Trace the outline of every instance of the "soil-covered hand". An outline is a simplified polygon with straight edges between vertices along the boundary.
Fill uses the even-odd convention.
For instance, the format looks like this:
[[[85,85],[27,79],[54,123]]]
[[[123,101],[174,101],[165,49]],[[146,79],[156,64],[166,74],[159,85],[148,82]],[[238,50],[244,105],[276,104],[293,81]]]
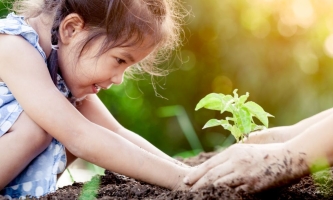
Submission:
[[[280,143],[278,144],[261,144],[257,145],[243,144],[236,144],[232,146],[208,160],[195,169],[185,177],[184,182],[189,185],[192,185],[192,190],[193,190],[213,184],[215,186],[222,185],[226,185],[237,190],[243,190],[247,192],[257,192],[272,187],[281,185],[289,182],[292,180],[300,177],[308,172],[308,167],[305,161],[306,154],[299,152],[292,152],[287,149],[284,143]]]
[[[298,131],[292,130],[295,128],[292,126],[279,126],[281,127],[276,127],[262,130],[253,132],[249,134],[249,136],[243,139],[242,143],[253,144],[261,144],[276,143],[280,143],[285,142],[289,139],[291,139],[293,135],[292,133]]]

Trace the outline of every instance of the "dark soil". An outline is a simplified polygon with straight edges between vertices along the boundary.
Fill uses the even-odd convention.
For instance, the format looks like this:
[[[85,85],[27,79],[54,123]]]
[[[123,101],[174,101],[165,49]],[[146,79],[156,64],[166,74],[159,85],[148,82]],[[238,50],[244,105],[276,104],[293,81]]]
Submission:
[[[307,176],[288,185],[278,188],[271,189],[260,193],[253,194],[249,194],[242,192],[237,192],[230,188],[226,187],[219,187],[215,188],[212,186],[205,188],[195,192],[173,191],[167,190],[167,189],[145,183],[108,171],[106,171],[104,176],[95,176],[90,183],[101,181],[98,190],[94,189],[95,187],[88,184],[78,183],[58,189],[57,191],[39,199],[63,200],[72,199],[95,199],[94,195],[96,194],[96,199],[110,200],[127,199],[135,200],[138,199],[148,199],[167,200],[171,199],[188,200],[200,200],[229,199],[260,200],[264,199],[275,200],[280,200],[297,199],[301,200],[316,199],[333,199],[333,183],[332,178],[333,168],[324,172],[319,172],[311,176]],[[211,157],[215,153],[203,153],[198,156],[183,160],[186,163],[190,165],[196,165]],[[85,194],[80,194],[84,186],[83,192]],[[0,196],[0,200],[5,199]]]

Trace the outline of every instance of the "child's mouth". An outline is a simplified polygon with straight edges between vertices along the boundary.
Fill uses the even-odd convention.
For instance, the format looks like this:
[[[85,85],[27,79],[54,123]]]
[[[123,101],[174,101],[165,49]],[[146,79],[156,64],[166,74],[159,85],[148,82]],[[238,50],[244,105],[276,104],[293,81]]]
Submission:
[[[93,87],[93,92],[97,94],[100,90],[102,88],[96,84],[94,84]]]

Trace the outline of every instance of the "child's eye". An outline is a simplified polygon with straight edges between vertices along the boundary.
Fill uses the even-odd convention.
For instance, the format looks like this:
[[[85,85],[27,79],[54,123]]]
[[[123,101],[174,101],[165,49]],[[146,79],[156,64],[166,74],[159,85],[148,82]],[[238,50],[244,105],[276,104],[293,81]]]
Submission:
[[[116,61],[120,64],[126,63],[125,60],[118,58],[116,58]]]

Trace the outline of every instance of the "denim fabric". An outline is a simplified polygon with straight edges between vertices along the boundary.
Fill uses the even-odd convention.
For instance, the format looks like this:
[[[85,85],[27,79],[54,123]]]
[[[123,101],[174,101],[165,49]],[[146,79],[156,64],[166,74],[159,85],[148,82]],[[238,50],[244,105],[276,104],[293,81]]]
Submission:
[[[32,161],[20,174],[0,192],[0,194],[10,199],[23,197],[28,195],[38,197],[42,196],[55,190],[56,188],[57,174],[62,172],[65,168],[66,164],[66,159],[65,148],[60,142],[53,138],[51,143],[46,150],[45,150]],[[0,19],[0,34],[18,35],[22,37],[37,49],[46,62],[46,55],[39,44],[39,38],[35,30],[26,23],[23,17],[11,13],[4,19]],[[23,110],[7,86],[4,82],[0,82],[0,137],[6,133],[15,122]],[[58,79],[57,87],[67,98],[70,92],[60,75],[58,73],[57,81]]]

